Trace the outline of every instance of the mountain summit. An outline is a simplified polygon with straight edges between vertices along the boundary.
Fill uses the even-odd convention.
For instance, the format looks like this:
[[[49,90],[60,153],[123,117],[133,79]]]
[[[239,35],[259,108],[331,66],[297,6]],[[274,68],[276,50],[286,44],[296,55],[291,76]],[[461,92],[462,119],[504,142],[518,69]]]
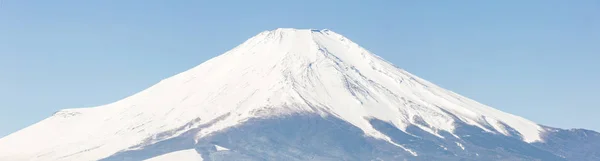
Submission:
[[[61,110],[43,121],[0,139],[0,160],[162,160],[174,160],[168,156],[179,156],[178,160],[401,160],[591,160],[600,159],[600,134],[584,130],[565,130],[543,126],[523,118],[500,111],[444,89],[394,66],[390,63],[364,49],[344,36],[327,29],[321,30],[280,28],[272,31],[264,31],[231,50],[191,69],[166,79],[147,89],[117,102],[97,107]]]

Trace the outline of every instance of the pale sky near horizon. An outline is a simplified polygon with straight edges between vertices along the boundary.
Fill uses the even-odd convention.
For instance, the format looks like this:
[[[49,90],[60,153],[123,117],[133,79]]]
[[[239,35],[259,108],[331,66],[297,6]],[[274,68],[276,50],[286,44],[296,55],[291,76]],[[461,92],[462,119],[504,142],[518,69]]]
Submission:
[[[474,1],[458,3],[454,1],[390,1],[380,2],[351,0],[343,1],[318,1],[314,0],[292,1],[257,0],[253,1],[211,1],[183,0],[179,1],[141,0],[119,1],[115,0],[89,1],[1,0],[0,5],[0,138],[48,117],[60,109],[96,106],[113,102],[138,92],[166,78],[193,67],[234,47],[262,31],[278,28],[301,28],[330,29],[347,37],[367,49],[400,67],[435,84],[503,111],[518,115],[544,125],[563,128],[584,128],[600,131],[600,108],[598,104],[600,87],[600,1],[594,0],[565,1],[561,0],[538,0]]]

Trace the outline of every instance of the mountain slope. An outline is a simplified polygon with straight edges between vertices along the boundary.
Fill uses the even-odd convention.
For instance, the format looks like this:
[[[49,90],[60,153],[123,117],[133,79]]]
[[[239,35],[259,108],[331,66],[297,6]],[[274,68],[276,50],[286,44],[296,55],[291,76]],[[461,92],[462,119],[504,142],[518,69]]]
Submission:
[[[552,150],[560,149],[547,144],[545,137],[553,131],[523,118],[500,111],[441,88],[392,65],[341,35],[329,30],[278,29],[260,33],[235,48],[196,67],[167,79],[139,93],[114,103],[98,107],[61,110],[49,118],[6,137],[0,140],[0,159],[19,160],[107,160],[148,159],[174,151],[196,149],[206,161],[230,158],[257,160],[275,158],[282,160],[306,160],[308,155],[323,160],[335,160],[340,157],[349,160],[381,159],[394,160],[399,158],[436,159],[484,157],[490,159],[525,159],[560,160],[565,158]],[[232,147],[230,151],[216,151],[213,146],[216,142]],[[250,130],[255,137],[240,135]],[[321,138],[313,137],[305,132],[312,132]],[[484,143],[485,138],[497,143]],[[279,148],[292,148],[283,153]],[[332,144],[322,145],[318,142],[328,142]],[[465,152],[467,148],[477,152]],[[333,149],[333,152],[319,153]],[[367,148],[351,149],[358,146]],[[313,143],[302,146],[307,141]]]
[[[178,151],[163,155],[148,159],[144,161],[203,161],[202,157],[194,150],[193,149],[191,150],[186,150]]]

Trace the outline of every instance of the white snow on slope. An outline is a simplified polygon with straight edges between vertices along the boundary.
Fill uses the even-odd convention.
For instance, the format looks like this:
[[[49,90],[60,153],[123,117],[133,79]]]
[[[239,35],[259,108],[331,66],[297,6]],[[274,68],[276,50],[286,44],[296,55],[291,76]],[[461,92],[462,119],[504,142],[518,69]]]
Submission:
[[[458,147],[460,147],[464,152],[465,148],[461,143],[458,142],[455,142]]]
[[[200,154],[199,154],[193,149],[189,149],[191,150],[185,150],[173,152],[159,156],[149,159],[143,161],[203,161],[203,159]]]
[[[173,131],[172,136],[219,118],[214,125],[204,129],[197,134],[198,138],[241,123],[251,118],[283,115],[298,112],[309,112],[338,117],[362,129],[369,136],[390,141],[388,137],[371,127],[367,119],[374,118],[390,122],[401,130],[412,124],[439,137],[437,131],[453,132],[456,121],[462,121],[490,132],[508,135],[509,127],[520,133],[525,142],[541,141],[540,134],[544,130],[535,123],[520,117],[505,113],[439,87],[396,67],[359,46],[340,34],[327,30],[277,29],[263,32],[233,49],[198,66],[169,78],[141,92],[117,102],[98,107],[61,110],[51,117],[6,137],[0,140],[0,159],[23,157],[35,160],[96,160],[145,142],[149,138],[154,142],[166,139],[157,137],[158,132]]]
[[[217,145],[215,145],[216,150],[219,151],[229,151],[230,149]]]

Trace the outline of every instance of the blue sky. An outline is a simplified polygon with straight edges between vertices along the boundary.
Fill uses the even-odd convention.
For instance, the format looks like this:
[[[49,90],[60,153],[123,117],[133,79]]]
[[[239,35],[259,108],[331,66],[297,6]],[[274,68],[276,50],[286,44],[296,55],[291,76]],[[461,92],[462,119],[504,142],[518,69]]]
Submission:
[[[495,1],[452,1],[381,1],[377,3],[357,0],[337,1],[260,1],[192,1],[132,0],[124,2],[115,0],[90,1],[2,0],[0,6],[0,137],[40,121],[60,109],[95,106],[110,103],[140,91],[163,79],[195,66],[232,48],[261,31],[283,27],[329,29],[346,36],[374,53],[419,76],[441,86],[501,110],[521,116],[545,125],[566,128],[584,128],[600,130],[600,107],[598,100],[600,84],[600,1],[594,0],[565,1],[561,0]]]

